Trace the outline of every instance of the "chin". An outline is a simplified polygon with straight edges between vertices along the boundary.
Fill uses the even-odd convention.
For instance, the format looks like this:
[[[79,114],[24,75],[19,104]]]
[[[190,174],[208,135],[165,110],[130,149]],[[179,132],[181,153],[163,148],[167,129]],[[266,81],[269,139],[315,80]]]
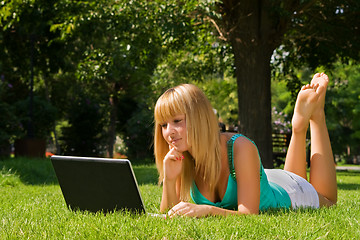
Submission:
[[[189,149],[180,146],[176,147],[178,146],[174,146],[175,150],[179,152],[184,152],[188,150]]]

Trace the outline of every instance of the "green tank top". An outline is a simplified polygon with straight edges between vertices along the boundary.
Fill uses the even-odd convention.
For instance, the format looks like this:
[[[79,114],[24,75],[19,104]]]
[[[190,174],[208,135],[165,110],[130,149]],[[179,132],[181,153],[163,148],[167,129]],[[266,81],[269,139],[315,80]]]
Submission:
[[[236,134],[227,142],[228,152],[228,157],[230,172],[228,180],[227,188],[225,194],[223,198],[220,202],[215,203],[210,201],[203,196],[198,189],[194,181],[190,191],[191,199],[197,204],[204,204],[234,210],[238,209],[237,192],[237,186],[234,166],[233,155],[233,145],[235,140],[239,137],[244,137],[251,141],[255,146],[255,143],[243,135],[241,134]],[[287,209],[291,207],[291,201],[289,196],[285,190],[277,184],[269,182],[265,173],[263,166],[260,161],[260,199],[259,210],[265,210],[271,208],[285,208]]]

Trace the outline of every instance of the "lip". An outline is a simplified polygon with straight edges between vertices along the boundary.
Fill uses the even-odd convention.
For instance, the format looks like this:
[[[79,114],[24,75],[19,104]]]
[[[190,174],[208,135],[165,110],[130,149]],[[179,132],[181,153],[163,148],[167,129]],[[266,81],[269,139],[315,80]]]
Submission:
[[[175,139],[171,140],[171,144],[173,144],[173,145],[180,141],[181,139],[180,137],[179,139]]]

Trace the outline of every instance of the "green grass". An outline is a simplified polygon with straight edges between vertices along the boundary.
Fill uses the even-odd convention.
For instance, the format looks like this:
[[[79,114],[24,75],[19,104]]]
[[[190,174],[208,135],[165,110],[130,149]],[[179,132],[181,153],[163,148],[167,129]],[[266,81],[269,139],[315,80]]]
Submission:
[[[49,160],[31,159],[9,159],[0,162],[0,239],[360,239],[360,172],[338,172],[339,196],[338,206],[313,210],[287,211],[273,211],[254,216],[211,217],[198,219],[192,218],[163,219],[144,215],[132,215],[127,213],[117,212],[105,215],[82,212],[69,211],[66,206]],[[148,211],[157,213],[161,196],[161,189],[157,184],[157,173],[154,165],[136,165],[134,169]]]

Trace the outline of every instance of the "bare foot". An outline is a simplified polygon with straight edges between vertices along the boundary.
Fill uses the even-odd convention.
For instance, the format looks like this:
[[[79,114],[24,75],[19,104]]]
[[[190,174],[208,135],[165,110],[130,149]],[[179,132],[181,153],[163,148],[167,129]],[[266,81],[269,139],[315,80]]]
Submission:
[[[325,116],[324,109],[326,92],[327,86],[329,82],[329,80],[328,76],[324,73],[316,73],[311,81],[311,84],[318,84],[319,86],[316,91],[317,92],[319,96],[318,101],[316,104],[316,110],[315,108],[313,114],[310,119],[316,121],[321,119]]]
[[[306,133],[307,129],[308,128],[310,119],[317,108],[317,102],[319,101],[320,95],[318,92],[318,88],[321,86],[317,83],[315,84],[308,84],[302,87],[298,95],[295,106],[294,113],[292,120],[292,126],[293,132],[299,132]]]

